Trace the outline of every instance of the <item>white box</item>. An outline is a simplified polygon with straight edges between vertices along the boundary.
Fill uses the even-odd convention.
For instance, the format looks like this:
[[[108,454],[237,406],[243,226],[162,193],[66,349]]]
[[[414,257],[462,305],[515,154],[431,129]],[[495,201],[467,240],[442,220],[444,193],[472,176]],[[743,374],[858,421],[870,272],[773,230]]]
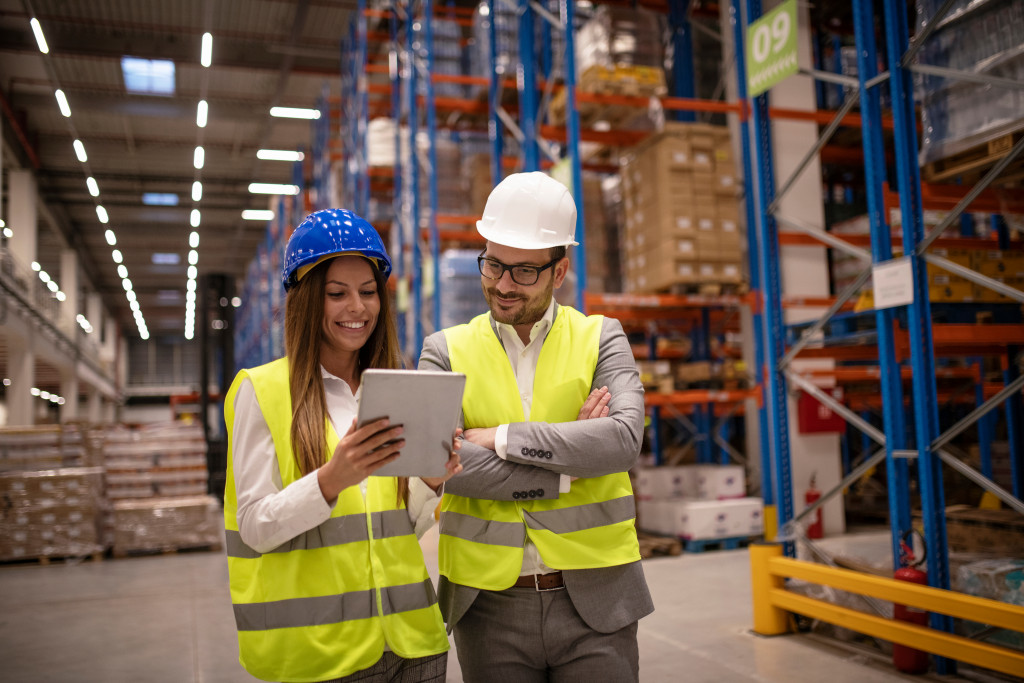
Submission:
[[[682,466],[674,467],[664,466],[661,467],[637,468],[634,480],[634,495],[641,500],[653,500],[683,497],[692,497],[696,487],[696,472],[692,466]]]
[[[741,498],[746,495],[744,467],[737,465],[695,465],[693,475],[694,483],[689,496],[701,500],[719,500]]]
[[[688,540],[704,540],[750,536],[763,534],[763,501],[759,498],[741,498],[732,500],[704,501],[674,500],[665,502],[667,509],[659,511],[659,524],[663,524],[670,534]]]

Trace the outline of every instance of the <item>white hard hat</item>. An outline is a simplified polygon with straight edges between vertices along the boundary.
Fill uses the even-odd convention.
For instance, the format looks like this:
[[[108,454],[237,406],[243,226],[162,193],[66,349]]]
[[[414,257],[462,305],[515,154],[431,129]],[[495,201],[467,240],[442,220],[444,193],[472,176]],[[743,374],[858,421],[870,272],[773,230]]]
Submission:
[[[510,175],[498,184],[489,195],[482,218],[476,224],[479,233],[487,240],[501,245],[522,249],[541,249],[579,244],[574,240],[577,212],[572,195],[564,185],[541,172],[529,172]]]

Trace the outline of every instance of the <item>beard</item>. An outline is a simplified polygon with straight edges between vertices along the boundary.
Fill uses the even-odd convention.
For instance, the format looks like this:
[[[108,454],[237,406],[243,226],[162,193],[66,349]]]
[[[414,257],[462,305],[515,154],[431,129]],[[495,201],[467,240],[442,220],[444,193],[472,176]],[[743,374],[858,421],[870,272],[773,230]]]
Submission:
[[[542,292],[532,297],[517,293],[512,296],[523,303],[510,310],[503,310],[497,300],[498,293],[496,287],[483,287],[484,294],[492,315],[497,322],[514,326],[535,323],[543,317],[550,303],[553,292],[553,278],[551,278]]]

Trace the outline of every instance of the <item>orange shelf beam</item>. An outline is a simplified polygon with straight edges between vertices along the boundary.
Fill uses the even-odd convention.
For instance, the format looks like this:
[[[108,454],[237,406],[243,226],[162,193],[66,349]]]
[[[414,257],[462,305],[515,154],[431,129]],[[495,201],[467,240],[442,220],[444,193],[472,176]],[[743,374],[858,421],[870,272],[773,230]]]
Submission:
[[[690,406],[711,403],[732,403],[741,402],[751,398],[760,400],[761,396],[760,386],[747,390],[688,390],[669,393],[645,393],[645,403],[646,407],[683,406]]]

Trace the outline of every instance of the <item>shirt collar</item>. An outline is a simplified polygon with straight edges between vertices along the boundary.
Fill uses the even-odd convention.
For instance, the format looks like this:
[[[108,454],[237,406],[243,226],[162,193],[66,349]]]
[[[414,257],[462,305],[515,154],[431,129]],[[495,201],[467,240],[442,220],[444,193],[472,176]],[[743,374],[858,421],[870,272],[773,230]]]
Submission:
[[[533,325],[530,332],[530,345],[539,337],[543,338],[550,329],[554,321],[555,301],[553,296],[542,318]],[[508,338],[513,339],[522,344],[518,333],[512,325],[496,321],[491,313],[489,313],[492,322],[499,333],[499,337],[503,339]]]

